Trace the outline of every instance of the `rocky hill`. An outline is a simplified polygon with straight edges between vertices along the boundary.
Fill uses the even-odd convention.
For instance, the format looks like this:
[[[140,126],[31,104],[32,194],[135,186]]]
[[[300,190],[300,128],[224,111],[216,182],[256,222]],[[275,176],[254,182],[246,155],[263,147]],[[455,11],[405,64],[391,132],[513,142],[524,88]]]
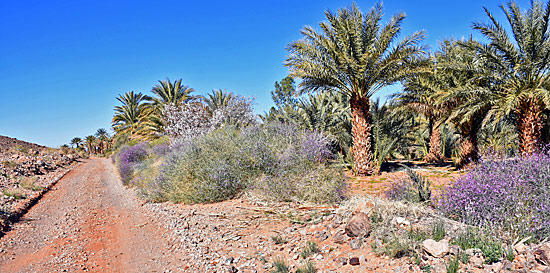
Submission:
[[[30,150],[36,151],[40,151],[46,149],[47,147],[40,145],[28,142],[5,136],[0,136],[0,154],[10,152],[8,151],[15,149],[31,151]]]

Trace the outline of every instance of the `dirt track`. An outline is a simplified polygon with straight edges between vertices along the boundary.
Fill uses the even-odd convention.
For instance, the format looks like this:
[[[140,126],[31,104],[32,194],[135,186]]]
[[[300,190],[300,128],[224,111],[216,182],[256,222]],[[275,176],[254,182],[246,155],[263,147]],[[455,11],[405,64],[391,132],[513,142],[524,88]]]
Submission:
[[[106,159],[85,160],[73,171],[68,174],[29,211],[0,241],[0,272],[164,272],[179,271],[172,253],[167,250],[167,245],[159,235],[164,231],[144,213],[144,209],[131,191],[124,188],[117,177],[113,165]]]

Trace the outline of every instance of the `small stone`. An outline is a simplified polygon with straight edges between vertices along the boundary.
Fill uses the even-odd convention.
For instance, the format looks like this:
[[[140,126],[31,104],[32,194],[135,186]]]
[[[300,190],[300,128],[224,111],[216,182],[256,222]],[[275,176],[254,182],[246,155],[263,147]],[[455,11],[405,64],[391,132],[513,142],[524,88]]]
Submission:
[[[333,237],[333,242],[339,244],[344,244],[347,240],[347,239],[345,235],[344,231],[338,231]]]
[[[361,212],[352,217],[345,227],[345,233],[350,237],[364,237],[369,235],[371,231],[371,227],[370,218],[365,213]]]
[[[482,267],[484,262],[484,258],[483,257],[479,255],[475,255],[475,256],[470,257],[470,264],[475,267],[480,268]]]
[[[341,257],[335,260],[337,261],[343,265],[347,265],[348,261],[348,259],[344,257]]]
[[[356,250],[356,249],[360,249],[362,245],[362,239],[356,238],[354,239],[349,243],[351,248],[351,249]]]
[[[350,265],[355,266],[359,265],[360,263],[360,261],[358,257],[352,257],[351,259],[350,257],[349,263]]]
[[[524,244],[520,242],[521,243],[516,244],[514,247],[515,251],[519,254],[526,252],[527,248],[528,247]]]
[[[436,241],[432,239],[428,239],[423,242],[423,248],[426,252],[432,256],[437,258],[441,258],[445,256],[449,251],[449,246],[447,242],[445,241],[436,242]]]

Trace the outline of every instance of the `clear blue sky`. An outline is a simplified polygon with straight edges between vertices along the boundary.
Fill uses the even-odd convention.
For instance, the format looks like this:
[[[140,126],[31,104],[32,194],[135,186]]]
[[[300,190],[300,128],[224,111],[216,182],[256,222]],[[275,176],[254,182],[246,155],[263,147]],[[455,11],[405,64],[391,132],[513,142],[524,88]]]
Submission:
[[[147,93],[158,80],[168,77],[173,80],[179,78],[203,95],[216,87],[256,98],[256,113],[262,113],[272,105],[270,94],[274,83],[287,75],[287,70],[283,65],[286,55],[285,46],[290,42],[300,38],[299,30],[305,25],[316,25],[323,20],[325,9],[335,10],[349,5],[351,1],[141,1],[92,0],[80,1],[48,1],[2,0],[0,6],[0,134],[54,147],[68,142],[75,136],[85,137],[101,127],[109,129],[117,94],[132,90]],[[487,20],[481,6],[486,6],[502,18],[498,5],[506,1],[388,1],[384,2],[386,18],[399,11],[407,12],[402,35],[425,29],[430,37],[425,41],[433,50],[444,37],[460,38],[470,36],[472,20]],[[365,12],[373,5],[374,1],[356,1]],[[381,91],[382,96],[397,91],[399,86]],[[523,0],[518,2],[522,8],[527,8],[530,1]]]

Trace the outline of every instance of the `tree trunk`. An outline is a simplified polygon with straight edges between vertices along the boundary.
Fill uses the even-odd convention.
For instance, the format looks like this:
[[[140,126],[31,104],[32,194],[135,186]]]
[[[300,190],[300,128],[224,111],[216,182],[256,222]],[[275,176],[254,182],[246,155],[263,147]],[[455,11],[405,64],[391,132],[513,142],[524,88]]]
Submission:
[[[474,119],[471,124],[469,128],[465,127],[467,131],[468,128],[467,134],[462,136],[461,146],[460,151],[460,156],[457,161],[456,164],[457,169],[462,169],[467,165],[479,161],[480,155],[479,157],[478,142],[478,133],[481,128],[482,123],[483,119]]]
[[[370,112],[370,103],[369,98],[367,98],[356,96],[351,96],[350,101],[352,124],[353,147],[352,151],[354,160],[354,171],[356,175],[365,176],[374,174],[377,169],[374,162],[371,119]]]
[[[519,136],[520,152],[525,155],[530,155],[538,151],[542,143],[542,129],[544,125],[543,118],[543,112],[544,108],[542,104],[532,99],[529,99],[521,104],[518,114],[518,121],[517,125]]]
[[[436,127],[431,130],[430,136],[429,151],[425,158],[425,161],[429,163],[439,163],[443,161],[444,157],[442,154],[441,149],[442,151],[441,142],[441,133],[439,127]]]

